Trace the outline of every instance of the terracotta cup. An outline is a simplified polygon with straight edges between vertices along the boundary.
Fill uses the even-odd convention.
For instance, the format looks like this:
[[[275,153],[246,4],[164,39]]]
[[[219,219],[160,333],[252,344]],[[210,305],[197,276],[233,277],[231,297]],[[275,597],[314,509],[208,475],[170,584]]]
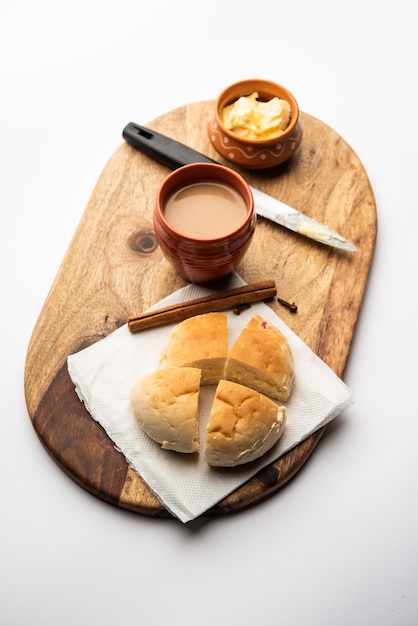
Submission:
[[[182,277],[191,282],[202,284],[219,280],[234,271],[249,247],[256,225],[256,215],[253,196],[248,184],[240,174],[222,165],[205,163],[194,163],[175,170],[165,178],[157,193],[153,218],[155,235],[163,253],[171,265]],[[197,212],[200,229],[199,234],[190,234],[184,224],[180,227],[167,219],[169,198],[181,196],[185,189],[189,190],[192,185],[196,192],[189,206],[193,213]],[[241,211],[239,221],[228,227],[228,218],[232,216],[233,208],[223,204],[220,218],[221,202],[218,192],[220,185],[227,196],[232,195],[238,203]],[[205,189],[203,198],[197,191]],[[217,230],[216,235],[209,234],[212,229]]]

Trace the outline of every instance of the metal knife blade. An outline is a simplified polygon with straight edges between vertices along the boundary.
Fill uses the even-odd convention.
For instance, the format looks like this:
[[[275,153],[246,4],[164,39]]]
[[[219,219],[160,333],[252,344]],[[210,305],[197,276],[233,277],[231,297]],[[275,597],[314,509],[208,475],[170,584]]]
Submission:
[[[250,185],[253,195],[257,214],[270,220],[292,231],[332,247],[354,252],[357,248],[342,236],[325,225],[309,217],[277,199]],[[175,140],[148,128],[131,122],[124,127],[122,135],[127,143],[172,170],[191,163],[198,162],[219,163],[214,160]]]

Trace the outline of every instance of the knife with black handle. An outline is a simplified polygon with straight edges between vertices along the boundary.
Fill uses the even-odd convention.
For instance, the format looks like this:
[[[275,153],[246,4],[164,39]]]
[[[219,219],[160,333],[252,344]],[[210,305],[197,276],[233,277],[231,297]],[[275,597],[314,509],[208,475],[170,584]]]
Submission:
[[[277,199],[250,185],[251,191],[253,195],[257,214],[297,233],[329,246],[352,252],[356,251],[356,247],[342,236],[325,225],[309,217]],[[197,162],[214,163],[218,162],[179,142],[148,128],[131,122],[123,130],[123,137],[128,144],[172,170],[188,164]]]

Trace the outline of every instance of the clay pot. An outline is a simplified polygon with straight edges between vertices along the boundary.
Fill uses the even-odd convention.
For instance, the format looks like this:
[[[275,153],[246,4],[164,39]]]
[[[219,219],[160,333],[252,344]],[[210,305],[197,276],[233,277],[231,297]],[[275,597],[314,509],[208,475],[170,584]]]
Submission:
[[[200,284],[216,281],[230,274],[241,261],[249,246],[255,230],[256,216],[253,197],[248,184],[240,174],[222,165],[203,163],[194,163],[175,170],[165,178],[157,194],[153,219],[156,238],[164,255],[176,271],[187,280]],[[222,233],[213,238],[204,238],[204,236],[190,236],[172,226],[166,218],[165,209],[167,199],[180,189],[195,183],[209,182],[210,181],[230,186],[239,193],[244,202],[246,211],[242,221],[229,232]],[[205,208],[201,223],[210,216],[211,211]],[[219,202],[215,194],[210,202]],[[205,207],[208,203],[208,196],[205,197]],[[199,202],[198,196],[195,201]]]
[[[270,81],[259,79],[248,79],[233,84],[223,90],[216,100],[214,108],[207,125],[207,130],[210,141],[219,154],[229,161],[249,169],[261,169],[270,168],[282,163],[291,157],[297,150],[301,142],[303,133],[301,116],[298,105],[293,95],[284,87]],[[225,126],[222,121],[222,112],[224,107],[234,102],[242,96],[248,96],[254,92],[258,92],[260,100],[271,100],[274,96],[285,100],[290,104],[291,114],[289,125],[280,135],[266,139],[246,139],[236,134]]]

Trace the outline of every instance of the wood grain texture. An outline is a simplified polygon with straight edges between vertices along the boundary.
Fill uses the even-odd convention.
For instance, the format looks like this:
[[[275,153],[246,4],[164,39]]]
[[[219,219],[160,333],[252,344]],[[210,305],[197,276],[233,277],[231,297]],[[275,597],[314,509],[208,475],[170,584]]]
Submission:
[[[67,474],[91,493],[119,507],[153,516],[169,515],[137,474],[131,469],[100,426],[91,418],[77,398],[66,368],[66,356],[97,341],[185,283],[168,265],[156,243],[152,227],[153,204],[158,187],[168,173],[167,169],[123,143],[107,163],[96,185],[39,316],[28,347],[25,371],[25,395],[29,415],[42,444]],[[276,302],[270,306],[341,378],[344,373],[373,255],[377,225],[375,201],[366,172],[353,150],[338,134],[321,121],[303,112],[304,135],[301,148],[290,161],[268,172],[248,172],[237,168],[249,182],[340,232],[359,248],[355,254],[334,250],[306,239],[260,218],[249,250],[238,271],[246,282],[274,279],[279,296],[298,305],[298,313],[293,314]],[[324,433],[322,429],[257,475],[211,510],[209,514],[222,514],[248,506],[277,491],[304,465]],[[226,163],[212,148],[206,135],[206,122],[213,103],[208,101],[186,105],[150,122],[148,126],[188,145],[221,162]]]

